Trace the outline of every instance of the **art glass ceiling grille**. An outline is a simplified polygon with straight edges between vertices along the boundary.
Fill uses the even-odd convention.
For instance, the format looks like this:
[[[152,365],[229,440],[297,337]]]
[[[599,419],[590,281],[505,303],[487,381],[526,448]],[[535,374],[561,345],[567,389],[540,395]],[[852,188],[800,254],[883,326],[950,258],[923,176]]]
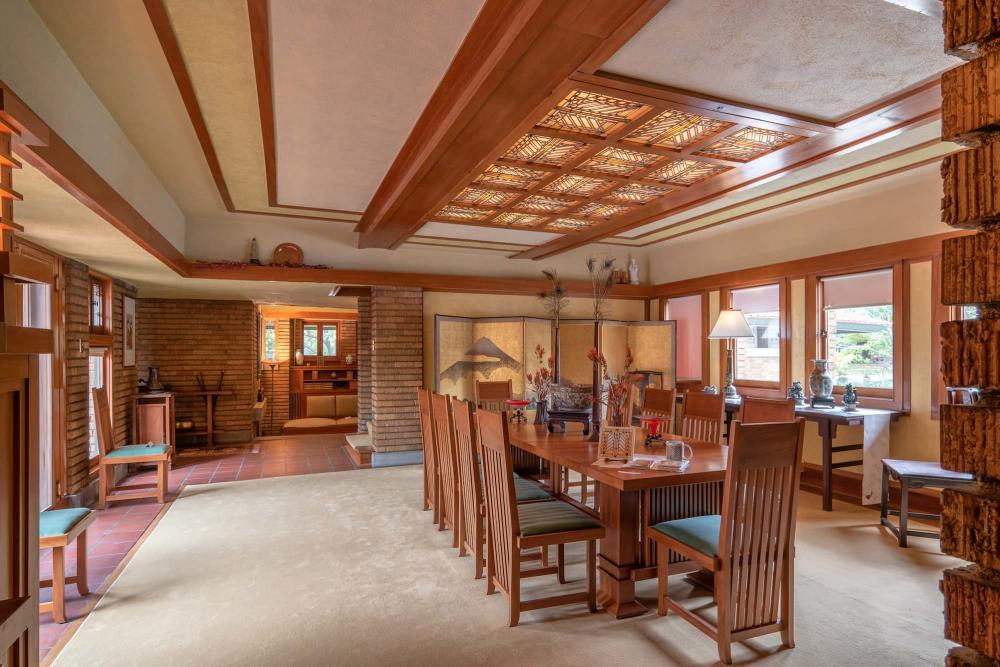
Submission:
[[[669,209],[670,198],[687,189],[709,183],[722,174],[805,139],[809,133],[795,134],[755,125],[753,121],[708,111],[671,108],[671,103],[650,98],[630,99],[630,93],[610,94],[589,89],[589,84],[581,84],[538,118],[535,124],[497,154],[493,162],[461,187],[451,200],[427,216],[425,220],[564,233],[572,233],[609,220],[618,220],[647,210],[651,216]]]

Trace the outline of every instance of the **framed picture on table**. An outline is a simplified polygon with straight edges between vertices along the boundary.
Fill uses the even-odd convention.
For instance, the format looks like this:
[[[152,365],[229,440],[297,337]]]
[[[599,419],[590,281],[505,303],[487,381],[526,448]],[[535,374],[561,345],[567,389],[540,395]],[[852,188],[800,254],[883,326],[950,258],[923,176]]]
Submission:
[[[136,327],[135,300],[128,296],[123,296],[123,367],[134,367],[136,363]]]

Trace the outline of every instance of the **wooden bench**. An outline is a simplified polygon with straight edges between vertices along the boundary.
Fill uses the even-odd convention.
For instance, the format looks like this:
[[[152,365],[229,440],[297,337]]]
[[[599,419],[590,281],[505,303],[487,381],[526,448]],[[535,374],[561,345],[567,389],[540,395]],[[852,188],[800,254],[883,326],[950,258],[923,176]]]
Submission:
[[[71,508],[73,509],[45,510],[40,514],[39,543],[40,549],[52,549],[52,579],[39,581],[40,588],[52,587],[52,601],[39,603],[39,613],[51,612],[57,623],[65,623],[65,584],[75,583],[81,596],[86,596],[90,593],[87,584],[87,547],[86,530],[96,518],[96,512],[87,508]],[[77,567],[75,576],[66,577],[64,551],[75,539],[77,543]]]
[[[897,537],[899,547],[907,547],[907,535],[938,538],[939,533],[928,531],[912,530],[907,527],[909,517],[936,520],[941,519],[939,514],[909,512],[909,490],[915,488],[950,488],[976,486],[975,478],[970,474],[945,470],[937,462],[883,459],[882,495],[881,504],[880,523],[891,531]],[[890,478],[899,481],[901,487],[900,510],[890,510],[888,504]],[[889,515],[896,515],[900,518],[898,527],[889,520]]]

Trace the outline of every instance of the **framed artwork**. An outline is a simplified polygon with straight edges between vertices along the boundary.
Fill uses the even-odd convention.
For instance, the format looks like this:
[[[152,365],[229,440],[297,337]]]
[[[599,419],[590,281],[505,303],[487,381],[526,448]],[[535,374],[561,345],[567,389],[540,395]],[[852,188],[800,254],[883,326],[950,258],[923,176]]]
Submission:
[[[136,363],[136,327],[135,300],[128,296],[123,296],[123,367],[134,367]]]

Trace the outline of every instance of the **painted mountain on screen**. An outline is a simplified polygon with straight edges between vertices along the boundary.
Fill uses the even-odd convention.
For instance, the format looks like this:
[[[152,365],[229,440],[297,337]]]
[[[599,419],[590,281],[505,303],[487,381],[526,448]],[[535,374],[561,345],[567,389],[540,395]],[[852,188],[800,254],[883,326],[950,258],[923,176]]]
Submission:
[[[519,362],[505,352],[489,338],[481,337],[464,353],[463,358],[455,362],[441,373],[441,378],[453,382],[457,382],[470,373],[477,373],[488,380],[497,369],[505,368],[517,371],[522,367]]]

